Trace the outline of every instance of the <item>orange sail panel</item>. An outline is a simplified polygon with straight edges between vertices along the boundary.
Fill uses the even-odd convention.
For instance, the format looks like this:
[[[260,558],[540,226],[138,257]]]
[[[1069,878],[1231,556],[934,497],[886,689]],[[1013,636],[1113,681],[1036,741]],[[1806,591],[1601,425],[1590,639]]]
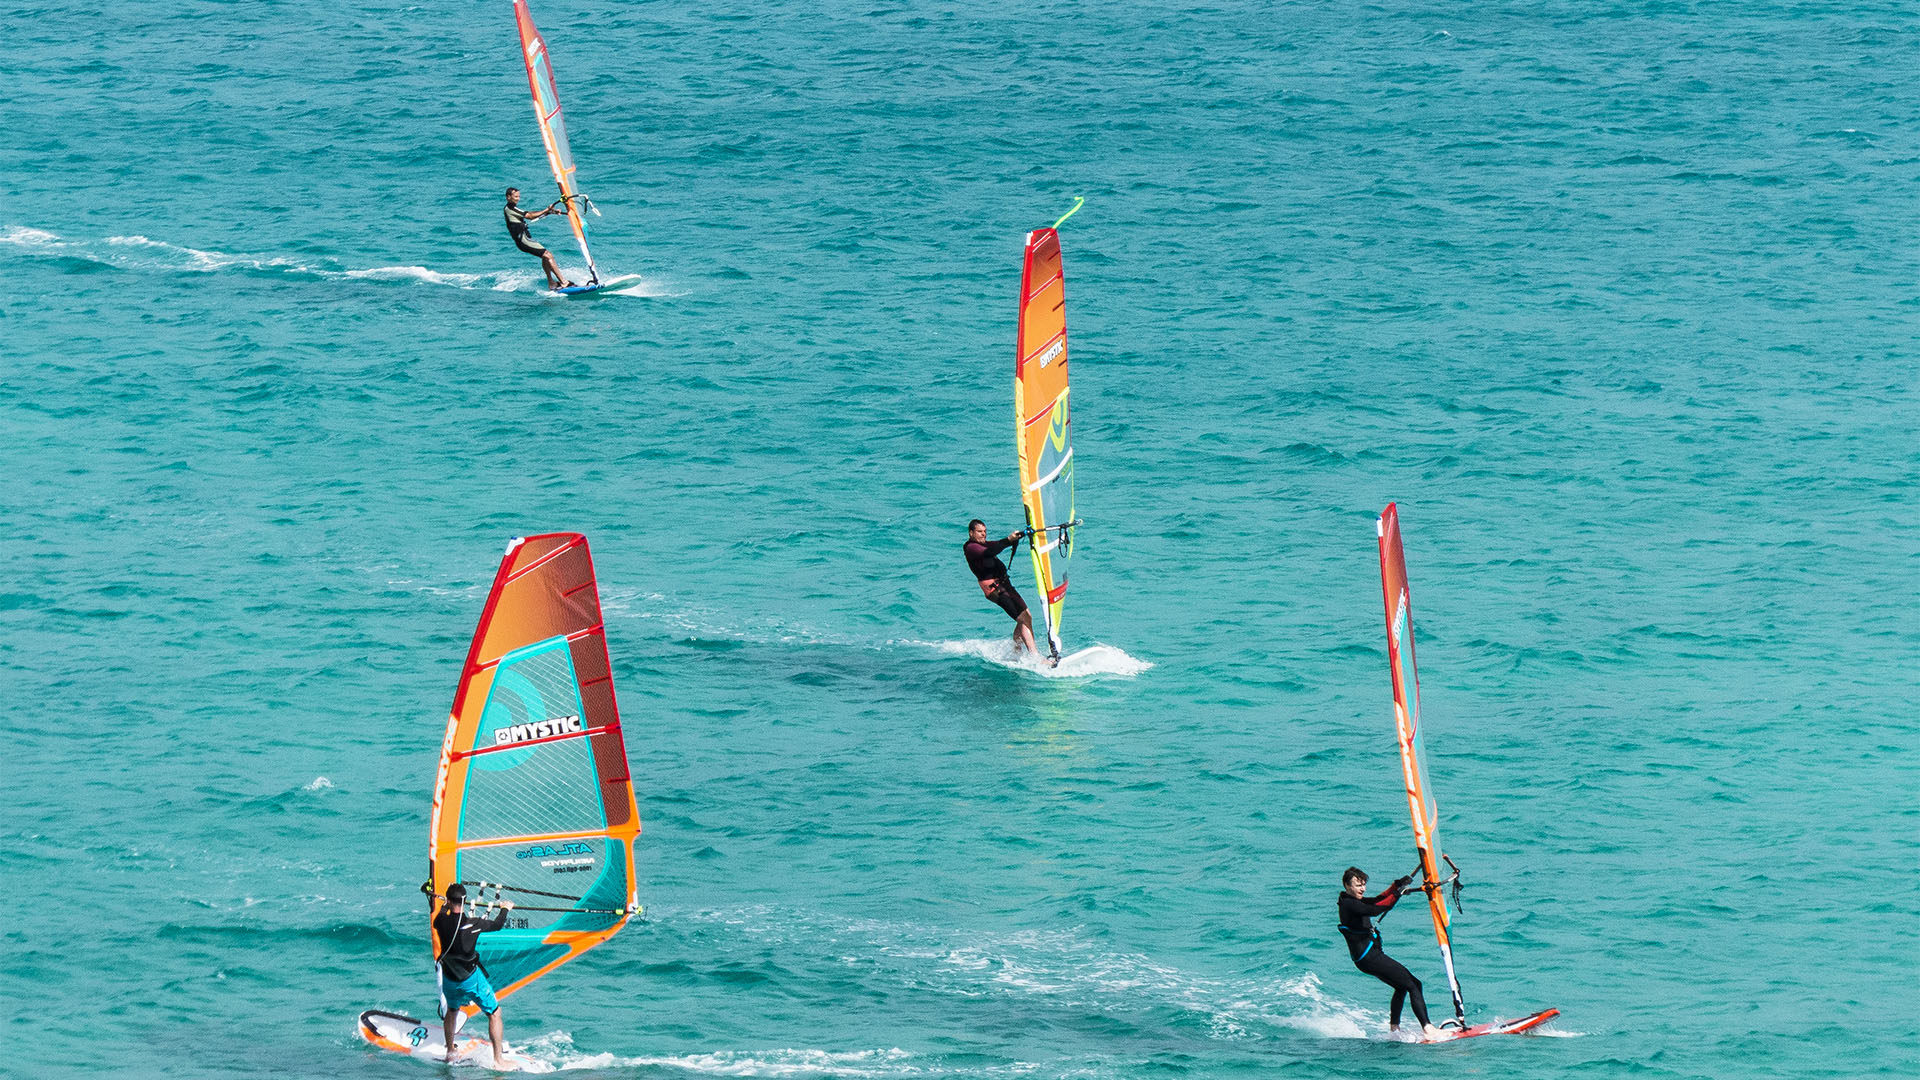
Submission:
[[[1429,907],[1452,994],[1457,1019],[1463,1017],[1462,997],[1451,954],[1450,921],[1439,865],[1445,857],[1437,835],[1437,812],[1425,762],[1409,588],[1396,505],[1389,504],[1376,521],[1385,607],[1397,737],[1406,792]]]
[[[505,554],[475,632],[444,736],[430,826],[433,893],[438,897],[454,882],[466,883],[476,902],[486,895],[516,903],[507,929],[480,935],[477,949],[498,995],[504,997],[616,934],[637,909],[633,848],[640,826],[614,691],[593,565],[585,536],[565,532],[514,540]]]
[[[1059,528],[1075,520],[1067,345],[1062,265],[1058,234],[1054,228],[1042,228],[1028,234],[1024,260],[1016,349],[1015,409],[1018,468],[1027,529],[1044,530],[1033,534],[1029,547],[1048,642],[1056,658],[1060,651],[1060,621],[1068,585],[1068,569],[1072,548],[1072,528]]]
[[[513,0],[525,67],[533,97],[533,102],[547,158],[561,194],[567,216],[592,281],[599,279],[589,247],[588,230],[582,211],[585,198],[577,189],[574,176],[576,167],[571,152],[546,43],[532,20],[526,0]]]

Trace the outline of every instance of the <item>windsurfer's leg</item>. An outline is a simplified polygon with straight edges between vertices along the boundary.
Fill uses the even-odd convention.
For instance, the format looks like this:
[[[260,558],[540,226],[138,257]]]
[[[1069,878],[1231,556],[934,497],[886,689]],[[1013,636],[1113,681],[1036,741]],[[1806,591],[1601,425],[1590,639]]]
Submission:
[[[542,245],[523,237],[514,237],[514,243],[518,249],[539,259],[542,265],[542,271],[550,288],[559,288],[566,284],[565,280],[552,253]]]
[[[494,1056],[494,1062],[497,1067],[505,1067],[504,1058],[505,1054],[502,1018],[498,1009],[488,1016],[488,1030]]]
[[[1015,630],[1015,640],[1028,651],[1037,654],[1037,648],[1032,628],[1032,621],[1030,611],[1022,611],[1018,617]]]
[[[454,1055],[454,1041],[458,1022],[459,1012],[458,1008],[449,1008],[444,1015],[443,1029],[446,1059],[450,1061]]]
[[[1376,950],[1356,963],[1356,967],[1380,980],[1394,989],[1390,1012],[1390,1027],[1397,1028],[1405,1004],[1410,1001],[1415,1019],[1425,1028],[1429,1022],[1420,981],[1398,962]]]
[[[1407,991],[1410,998],[1413,1014],[1416,1020],[1421,1024],[1423,1029],[1432,1026],[1429,1017],[1420,980],[1409,975],[1411,985]]]
[[[1035,651],[1031,614],[1023,598],[1004,579],[995,583],[986,596],[1016,621],[1012,636],[1016,648],[1024,648],[1030,651]]]

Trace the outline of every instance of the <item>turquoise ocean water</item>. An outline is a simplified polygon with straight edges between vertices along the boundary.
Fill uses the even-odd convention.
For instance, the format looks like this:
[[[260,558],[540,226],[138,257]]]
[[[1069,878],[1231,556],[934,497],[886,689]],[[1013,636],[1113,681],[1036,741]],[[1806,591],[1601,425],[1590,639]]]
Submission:
[[[793,4],[539,3],[608,272],[641,275],[626,297],[554,302],[500,228],[499,189],[548,192],[508,4],[118,2],[34,5],[9,20],[0,251],[0,506],[12,556],[0,600],[5,1075],[404,1078],[433,1072],[360,1043],[357,1010],[432,1008],[419,895],[435,757],[466,642],[508,536],[578,528],[593,540],[641,808],[642,924],[508,1004],[508,1033],[546,1061],[606,1077],[1856,1077],[1916,1073],[1916,529],[1920,22],[1907,5],[1447,4]],[[1337,871],[1352,862],[1390,878],[1413,861],[1393,744],[1373,515],[1401,502],[1443,834],[1471,884],[1455,930],[1473,1018],[1560,1007],[1559,1036],[1416,1048],[1384,1039],[1386,988],[1352,969],[1333,925]],[[980,598],[958,555],[966,517],[1013,526],[1012,323],[1023,237],[1087,196],[1063,232],[1075,380],[1080,539],[1064,636],[1126,654],[1089,677],[1050,680],[990,661],[1007,621]],[[1407,911],[1385,921],[1386,947],[1445,997],[1431,934]]]

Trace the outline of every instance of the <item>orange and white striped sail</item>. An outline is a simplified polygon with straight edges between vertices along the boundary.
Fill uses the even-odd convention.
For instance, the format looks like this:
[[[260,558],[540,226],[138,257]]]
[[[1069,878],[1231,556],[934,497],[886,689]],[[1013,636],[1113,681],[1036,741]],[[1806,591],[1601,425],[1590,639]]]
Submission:
[[[516,902],[509,927],[478,937],[478,953],[498,996],[504,997],[613,936],[637,910],[633,849],[640,825],[624,744],[591,556],[585,536],[572,532],[515,539],[503,558],[473,638],[446,729],[435,789],[430,835],[434,914],[449,884],[465,883],[476,902],[487,896]]]
[[[1441,882],[1440,862],[1445,858],[1437,833],[1437,812],[1425,760],[1409,588],[1396,505],[1389,503],[1376,521],[1392,678],[1396,730],[1405,787],[1429,908],[1452,994],[1456,1019],[1464,1018],[1462,994],[1454,968],[1449,930],[1450,916]]]
[[[1027,529],[1036,530],[1028,544],[1048,642],[1056,658],[1060,651],[1060,624],[1067,588],[1073,529],[1068,526],[1075,518],[1067,343],[1062,259],[1057,229],[1044,227],[1028,234],[1025,252],[1016,347],[1015,411],[1019,477]]]
[[[575,177],[576,166],[571,152],[546,42],[533,22],[526,0],[512,0],[526,69],[546,156],[564,202],[565,211],[592,280],[598,281],[597,269],[590,251],[587,225],[582,212],[585,199],[576,186]]]

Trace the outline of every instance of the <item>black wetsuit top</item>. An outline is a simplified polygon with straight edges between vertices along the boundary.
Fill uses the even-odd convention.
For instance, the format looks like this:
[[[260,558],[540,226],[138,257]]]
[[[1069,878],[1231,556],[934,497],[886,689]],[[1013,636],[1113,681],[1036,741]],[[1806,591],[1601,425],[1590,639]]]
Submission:
[[[1344,890],[1340,892],[1338,906],[1340,919],[1339,928],[1349,945],[1350,955],[1356,963],[1370,950],[1377,950],[1379,943],[1378,931],[1372,925],[1372,919],[1384,915],[1398,900],[1399,894],[1389,889],[1372,898],[1359,898]]]
[[[1010,582],[1008,568],[997,556],[999,552],[1011,547],[1015,541],[1002,539],[984,542],[967,541],[964,546],[965,557],[976,579],[980,581],[997,580]]]
[[[528,225],[529,213],[523,209],[507,205],[503,210],[506,226],[511,239],[517,248],[529,254],[544,255],[547,249],[531,236]]]
[[[505,925],[509,914],[504,908],[489,919],[474,918],[470,906],[462,915],[457,915],[447,906],[433,921],[432,926],[438,940],[442,946],[439,962],[443,976],[454,982],[465,981],[480,964],[476,950],[476,939],[479,934],[502,929]]]

